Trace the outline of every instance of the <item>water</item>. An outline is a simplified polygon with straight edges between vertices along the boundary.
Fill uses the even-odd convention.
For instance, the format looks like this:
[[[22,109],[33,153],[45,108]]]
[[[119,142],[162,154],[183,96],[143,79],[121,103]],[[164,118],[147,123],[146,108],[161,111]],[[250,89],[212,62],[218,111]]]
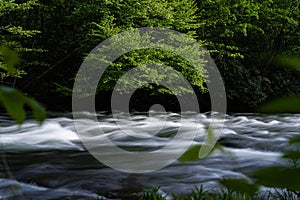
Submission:
[[[128,197],[129,194],[142,192],[146,188],[160,186],[160,192],[164,194],[178,193],[189,193],[197,186],[203,185],[205,189],[213,189],[220,188],[218,182],[221,178],[228,177],[248,178],[247,174],[253,170],[272,165],[288,165],[287,161],[280,158],[287,145],[288,139],[295,135],[299,134],[300,126],[300,115],[262,115],[244,114],[226,115],[223,132],[218,141],[224,146],[224,152],[217,150],[202,160],[182,164],[177,161],[166,167],[157,171],[141,174],[128,173],[115,170],[99,162],[85,148],[75,130],[74,121],[68,113],[63,116],[59,114],[48,118],[41,126],[32,120],[28,120],[21,126],[16,125],[4,115],[0,116],[0,144],[2,161],[0,161],[0,199],[62,199],[69,197],[76,199],[112,199]],[[140,114],[130,117],[120,114],[117,120],[108,115],[99,114],[100,125],[105,129],[106,136],[120,147],[132,151],[152,151],[167,145],[174,137],[180,125],[180,115],[171,112],[166,116],[159,113],[155,113],[150,116],[146,114]],[[209,114],[192,115],[184,120],[189,120],[187,132],[197,126],[199,133],[194,140],[193,144],[202,144],[205,134],[205,127],[212,121]],[[83,130],[92,132],[98,139],[97,130],[98,123],[90,119],[83,119],[75,121],[82,126]],[[116,121],[126,126],[127,135],[116,126]],[[134,137],[137,132],[144,135],[138,138]],[[154,163],[161,158],[149,161]],[[181,137],[183,144],[185,137]],[[117,158],[114,162],[121,162]],[[154,135],[158,130],[159,134]]]

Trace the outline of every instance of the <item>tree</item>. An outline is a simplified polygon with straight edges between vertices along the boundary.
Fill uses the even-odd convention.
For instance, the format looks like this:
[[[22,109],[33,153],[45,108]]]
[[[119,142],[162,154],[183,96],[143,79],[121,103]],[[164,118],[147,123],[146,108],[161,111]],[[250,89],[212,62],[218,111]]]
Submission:
[[[65,58],[63,69],[56,69],[62,72],[60,75],[55,75],[55,79],[58,91],[62,92],[66,95],[70,95],[74,80],[73,79],[82,60],[78,61],[75,66],[69,61],[81,55],[82,58],[98,44],[108,38],[120,32],[140,27],[155,27],[168,28],[186,33],[192,37],[195,36],[195,29],[200,25],[197,21],[197,8],[192,0],[179,1],[155,1],[146,0],[142,1],[73,1],[71,6],[68,4],[63,13],[59,12],[61,6],[56,6],[55,10],[49,13],[60,13],[53,18],[58,17],[64,19],[62,23],[58,24],[53,37],[56,43],[60,39],[61,42],[54,47],[63,46],[65,48],[57,50],[53,47],[49,45],[47,49],[57,55],[59,61]],[[153,50],[142,50],[129,53],[123,56],[110,66],[110,68],[101,81],[98,90],[111,90],[120,76],[130,69],[146,63],[157,62],[176,68],[179,72],[183,72],[191,83],[205,91],[203,84],[205,76],[202,63],[202,68],[197,72],[186,62],[170,53]],[[43,5],[50,4],[45,6],[52,8],[53,3],[43,3]],[[136,40],[142,40],[146,38],[141,37]],[[157,92],[167,92],[161,89]],[[52,21],[47,27],[51,27]],[[63,63],[58,63],[60,67]],[[153,87],[148,85],[150,89]],[[69,30],[65,32],[62,30]],[[66,73],[68,78],[66,80]]]
[[[197,1],[200,14],[200,20],[204,25],[197,32],[200,39],[206,39],[208,48],[211,50],[216,63],[224,79],[227,95],[231,104],[239,105],[246,107],[254,108],[270,97],[280,95],[288,90],[288,93],[297,93],[300,84],[298,75],[291,70],[279,66],[274,59],[277,55],[283,54],[294,55],[299,55],[299,27],[298,23],[299,19],[299,1],[271,0],[266,1],[250,0],[229,1],[219,0],[217,1],[205,0],[203,1]]]
[[[19,124],[23,123],[26,117],[25,105],[29,106],[32,110],[34,118],[41,123],[46,117],[46,112],[44,108],[37,102],[33,99],[26,96],[21,92],[13,88],[5,86],[0,84],[0,102],[10,116]],[[13,76],[13,74],[16,71],[15,66],[20,60],[17,54],[5,46],[0,46],[0,53],[2,54],[3,64],[6,68],[2,68],[6,71],[6,73]]]
[[[16,78],[20,78],[27,73],[26,68],[32,65],[37,62],[31,55],[37,52],[42,52],[42,49],[38,48],[35,48],[33,43],[31,42],[33,37],[37,35],[40,31],[32,29],[27,29],[26,24],[30,23],[28,22],[26,17],[34,7],[38,5],[37,0],[29,0],[23,3],[17,3],[13,0],[7,0],[3,1],[0,1],[0,44],[7,46],[13,49],[19,53],[23,57],[22,64],[22,68],[20,67],[16,68],[12,74],[12,72],[8,73],[7,72],[10,68],[6,65],[0,57],[0,68],[2,69],[0,72],[0,78],[1,82],[5,82],[5,84],[15,86]],[[12,52],[6,55],[13,54]]]

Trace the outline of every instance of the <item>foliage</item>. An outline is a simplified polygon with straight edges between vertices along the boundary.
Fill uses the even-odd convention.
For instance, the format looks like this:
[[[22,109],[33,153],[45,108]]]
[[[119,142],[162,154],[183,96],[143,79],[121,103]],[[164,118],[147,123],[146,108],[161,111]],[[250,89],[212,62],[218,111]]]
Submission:
[[[145,193],[144,193],[140,196],[137,198],[140,200],[164,200],[167,198],[161,194],[159,194],[159,187],[154,187],[154,188],[150,190],[146,190]]]
[[[283,66],[292,68],[293,69],[298,70],[299,72],[300,68],[300,58],[295,56],[284,55],[280,55],[275,57],[275,61]]]
[[[161,38],[159,42],[155,44],[155,33],[150,30],[146,33],[142,33],[138,31],[134,31],[116,38],[111,39],[110,43],[115,47],[118,46],[118,51],[127,51],[127,49],[134,49],[144,45],[142,44],[152,44],[153,48],[149,47],[149,48],[132,51],[126,54],[113,63],[109,63],[110,65],[101,78],[98,90],[113,90],[118,80],[122,87],[123,88],[117,88],[122,92],[128,92],[138,87],[142,88],[143,87],[150,89],[157,89],[156,92],[161,93],[169,93],[172,92],[159,86],[160,82],[173,86],[176,90],[172,91],[177,95],[187,93],[192,91],[185,87],[181,80],[178,72],[188,79],[191,84],[205,91],[203,84],[205,76],[205,71],[203,68],[204,65],[203,52],[198,52],[198,45],[188,45],[193,40],[186,41],[179,35],[171,34]],[[105,55],[109,55],[117,50],[108,47],[103,50],[103,48],[97,51]],[[104,60],[102,56],[94,55],[91,59],[95,59],[96,63],[99,59],[99,63],[108,61]],[[179,54],[189,58],[189,62],[178,55]],[[173,47],[172,42],[180,44],[180,46]],[[166,49],[170,51],[159,50],[158,48]],[[147,82],[153,84],[145,84],[145,80]],[[94,63],[90,68],[95,67]],[[124,74],[129,71],[132,73]],[[191,66],[192,63],[197,65]],[[132,77],[134,74],[135,78]]]
[[[188,150],[183,153],[179,159],[180,162],[184,162],[191,161],[199,160],[199,153],[202,146],[203,145],[195,145],[191,147]]]
[[[32,109],[34,118],[38,121],[41,122],[45,119],[46,115],[46,111],[45,110],[39,103],[32,99],[26,96],[16,89],[0,85],[0,101],[10,116],[19,124],[23,123],[26,117],[26,114],[24,106],[27,105]],[[18,55],[7,47],[5,46],[0,46],[0,53],[2,54],[3,60],[3,65],[5,66],[4,70],[11,74],[15,73],[15,69],[14,66],[19,63],[19,59]]]
[[[225,186],[227,190],[226,194],[230,195],[234,194],[238,195],[244,199],[251,199],[258,194],[259,188],[261,186],[269,187],[275,189],[281,189],[280,191],[276,190],[275,194],[270,191],[270,196],[275,196],[284,199],[283,197],[300,197],[300,170],[299,166],[300,160],[300,136],[293,136],[289,141],[289,145],[282,156],[282,158],[290,160],[291,166],[274,166],[262,168],[251,173],[249,175],[253,181],[252,183],[244,179],[230,178],[226,178],[218,182]],[[195,145],[186,151],[179,159],[180,162],[192,161],[200,159],[199,155],[201,147],[201,145]],[[270,104],[269,107],[271,109],[274,104]],[[278,106],[279,107],[283,106],[280,103]],[[281,108],[285,108],[284,106]]]
[[[20,1],[10,0],[0,1],[0,68],[0,81],[6,85],[0,85],[0,102],[10,116],[20,125],[25,120],[26,116],[25,106],[28,106],[32,110],[34,118],[41,123],[46,118],[46,110],[36,101],[26,96],[18,90],[7,86],[7,85],[14,86],[16,85],[16,78],[22,78],[26,73],[25,69],[36,64],[34,63],[41,63],[34,59],[30,58],[30,54],[38,53],[44,51],[40,48],[35,48],[32,42],[32,38],[37,36],[41,32],[33,29],[27,29],[28,23],[27,19],[24,16],[28,15],[35,7],[39,5],[37,0]],[[22,56],[23,60],[21,60],[18,54]],[[22,68],[20,65],[22,61]]]
[[[299,6],[300,2],[296,0],[289,1],[279,0],[257,1],[259,0],[249,1],[244,0],[234,1],[222,1],[203,0],[197,1],[199,10],[204,10],[200,14],[200,21],[203,21],[203,25],[197,32],[200,38],[207,41],[207,45],[212,53],[224,79],[227,95],[231,104],[254,108],[269,98],[282,95],[284,93],[294,94],[299,92],[299,74],[295,73],[291,70],[281,68],[279,63],[275,62],[278,55],[284,54],[288,56],[299,55],[299,25],[300,17]]]
[[[253,177],[257,179],[256,183],[262,185],[270,187],[279,188],[286,188],[290,190],[300,191],[300,180],[299,178],[300,174],[300,170],[299,168],[295,168],[279,166],[271,166],[273,167],[264,168],[254,172]]]
[[[45,91],[51,92],[56,91],[68,96],[69,92],[73,85],[75,74],[86,54],[98,44],[109,37],[125,30],[129,30],[143,26],[155,26],[179,30],[194,36],[194,30],[198,27],[196,11],[198,10],[192,0],[179,1],[151,1],[147,0],[143,1],[108,1],[104,0],[96,1],[81,1],[77,0],[67,1],[54,0],[46,1],[41,0],[34,8],[30,14],[23,17],[32,23],[25,23],[28,28],[34,29],[38,29],[39,34],[30,39],[38,48],[47,50],[47,52],[43,52],[43,58],[39,58],[39,66],[47,66],[43,63],[48,63],[50,68],[32,68],[28,69],[26,79],[27,84],[21,84],[25,81],[21,80],[19,84],[24,87],[26,91],[30,89],[42,96],[48,95]],[[144,59],[150,60],[159,54],[156,52],[152,52],[153,55],[148,57],[145,53],[150,53],[141,51],[127,55],[113,66],[109,74],[104,80],[109,79],[108,84],[100,84],[99,90],[111,90],[116,79],[120,73],[125,71],[119,71],[120,62],[124,69],[132,68]],[[178,58],[169,63],[168,60],[171,54],[159,55],[165,62],[173,67],[175,65],[183,71],[191,69],[187,63]],[[192,83],[202,87],[203,80],[199,81],[203,76],[202,72],[197,76],[190,77]]]
[[[198,160],[203,158],[211,153],[215,150],[220,150],[223,152],[225,152],[221,144],[216,141],[216,138],[212,128],[210,127],[208,127],[206,131],[207,136],[203,144],[194,145],[189,148],[182,154],[178,160],[181,162],[186,162]]]
[[[26,114],[24,106],[27,105],[32,109],[34,118],[38,121],[41,122],[45,119],[46,115],[46,111],[45,110],[39,103],[32,99],[24,95],[19,91],[10,87],[0,86],[0,100],[10,116],[19,124],[22,124],[26,117]]]
[[[172,199],[177,200],[262,200],[267,199],[269,198],[260,197],[256,195],[254,196],[249,196],[245,194],[243,195],[232,192],[221,191],[211,190],[207,190],[203,189],[203,186],[196,188],[189,194],[180,194],[178,195],[172,194]],[[159,194],[157,189],[155,188],[154,188],[150,190],[146,190],[142,195],[137,196],[137,199],[149,199],[148,197],[152,197],[151,199],[157,199],[164,200],[168,199],[166,196],[164,197]],[[281,194],[274,195],[275,198],[283,194],[279,193]],[[133,199],[135,199],[134,196]]]
[[[251,183],[246,180],[242,179],[233,179],[227,178],[229,179],[224,179],[219,182],[226,187],[228,191],[229,194],[231,190],[241,195],[254,196],[257,192],[259,188],[256,184]]]
[[[268,103],[264,104],[258,108],[258,111],[264,113],[299,113],[300,111],[300,106],[299,101],[300,103],[300,97],[298,96],[286,96],[288,97],[284,97],[276,98],[272,100],[268,101]]]
[[[2,46],[4,45],[0,46],[0,52],[2,55],[3,61],[4,62],[0,63],[0,68],[2,68],[5,72],[6,70],[9,75],[14,75],[16,71],[15,66],[19,64],[20,64],[20,58],[19,58],[17,53],[6,46]]]
[[[299,93],[294,95],[276,98],[269,101],[263,104],[258,108],[258,112],[269,113],[299,113],[300,111],[300,103],[299,105],[300,100]],[[300,69],[300,60],[298,57],[292,56],[282,55],[276,57],[277,62],[286,67],[289,67],[293,69],[298,70]]]
[[[140,27],[154,27],[169,28],[185,32],[190,35],[194,35],[193,29],[197,28],[196,13],[197,9],[191,0],[179,1],[144,1],[138,2],[134,1],[118,2],[112,3],[108,1],[100,2],[96,2],[92,5],[81,4],[70,16],[71,20],[76,17],[76,21],[86,18],[89,14],[88,21],[84,22],[81,26],[87,33],[88,37],[84,38],[79,44],[81,45],[80,50],[85,50],[90,49],[107,38],[119,32],[129,30]],[[140,73],[142,73],[144,78],[150,81],[154,82],[154,87],[157,87],[156,83],[164,79],[169,83],[175,84],[178,79],[176,76],[172,77],[171,73],[166,72],[164,65],[173,67],[187,77],[191,84],[201,88],[204,92],[203,84],[204,80],[203,59],[198,59],[199,66],[197,70],[193,67],[185,60],[180,57],[175,55],[170,52],[165,52],[155,49],[142,49],[127,53],[113,63],[109,63],[110,66],[100,80],[98,90],[112,90],[117,82],[126,72],[135,67],[139,67]],[[125,49],[131,46],[142,44],[151,40],[150,35],[143,35],[137,32],[125,38],[127,42],[119,45],[118,49]],[[128,92],[131,88],[141,84],[134,82],[132,78],[124,78],[122,92]],[[152,69],[149,74],[146,64],[151,64],[157,63],[161,71]],[[171,91],[160,88],[155,91],[161,93],[167,93]],[[188,49],[184,49],[191,54],[195,54],[198,50]],[[154,89],[152,84],[148,84],[144,86],[149,89]],[[176,38],[169,37],[164,40],[169,40],[177,42]],[[101,10],[101,12],[94,13],[93,10]],[[98,18],[94,17],[93,15],[102,15]],[[117,43],[120,41],[117,40],[111,43]],[[108,49],[112,52],[116,49]],[[188,92],[182,89],[182,93]],[[163,75],[168,74],[168,76]]]
[[[296,197],[299,198],[300,196],[300,169],[299,167],[300,153],[299,149],[300,145],[299,135],[295,137],[290,139],[289,144],[289,148],[287,149],[282,157],[291,161],[292,165],[290,166],[274,166],[262,168],[253,172],[249,174],[254,181],[254,183],[249,183],[248,181],[241,179],[225,179],[220,181],[227,189],[241,194],[245,194],[249,196],[253,196],[257,193],[260,186],[263,186],[282,190],[274,190],[277,192],[270,192],[270,196],[275,197],[278,199],[285,199],[286,196],[292,199]]]
[[[230,178],[226,178],[219,181],[228,190],[224,191],[204,190],[202,186],[193,191],[189,194],[172,195],[173,199],[185,200],[192,199],[226,199],[230,200],[241,199],[253,199],[298,199],[300,196],[300,170],[299,166],[300,156],[300,136],[295,136],[289,140],[289,147],[284,153],[282,157],[293,161],[291,166],[274,166],[262,168],[251,173],[249,175],[253,181],[253,182],[244,179]],[[259,188],[263,186],[275,189],[275,192],[270,190],[268,195],[264,195],[258,194]],[[144,193],[140,199],[145,199],[142,197],[147,197],[151,196],[154,197],[158,195],[157,190],[153,189],[154,190],[147,190],[145,195]],[[195,148],[189,152],[195,154],[193,155],[198,155],[199,149]],[[166,199],[165,197],[159,196],[159,199]]]
[[[300,56],[300,36],[299,26],[300,16],[299,1],[273,0],[262,1],[232,0],[185,0],[181,1],[169,0],[112,1],[108,0],[87,1],[69,0],[7,0],[0,2],[0,39],[1,43],[17,51],[22,57],[22,64],[17,67],[13,75],[1,69],[1,82],[7,85],[13,85],[25,92],[40,99],[45,99],[49,96],[70,95],[76,73],[85,56],[98,44],[108,38],[123,31],[146,26],[168,28],[186,33],[199,41],[200,45],[205,45],[212,55],[220,71],[224,81],[230,109],[234,110],[240,107],[242,111],[255,108],[266,100],[284,93],[291,95],[299,93],[300,84],[299,73],[281,66],[287,64],[294,68],[292,56]],[[183,73],[196,88],[200,87],[199,94],[205,91],[205,71],[200,70],[199,74],[194,74],[188,62],[168,52],[163,52],[149,49],[129,53],[114,62],[101,81],[98,88],[99,93],[103,90],[111,90],[118,77],[134,67],[151,62],[155,62],[173,67]],[[156,93],[166,93],[165,89],[159,88]],[[147,85],[148,89],[154,86]]]
[[[39,30],[31,29],[27,28],[29,22],[26,18],[31,12],[35,7],[39,5],[37,0],[28,0],[24,2],[17,1],[13,0],[7,0],[5,1],[0,1],[0,44],[1,44],[14,49],[17,52],[7,52],[10,50],[8,48],[2,47],[2,53],[9,53],[4,56],[10,55],[14,58],[7,58],[13,63],[4,62],[9,65],[15,65],[20,63],[20,60],[15,59],[16,55],[13,54],[19,53],[23,59],[22,66],[17,68],[7,67],[2,63],[0,57],[0,66],[3,70],[0,71],[0,81],[6,83],[6,85],[15,85],[16,81],[16,78],[21,78],[27,73],[26,70],[30,66],[34,66],[34,63],[40,64],[41,63],[31,56],[36,54],[36,53],[44,51],[42,49],[34,47],[33,38],[34,37],[41,32]],[[6,71],[14,68],[14,72]]]

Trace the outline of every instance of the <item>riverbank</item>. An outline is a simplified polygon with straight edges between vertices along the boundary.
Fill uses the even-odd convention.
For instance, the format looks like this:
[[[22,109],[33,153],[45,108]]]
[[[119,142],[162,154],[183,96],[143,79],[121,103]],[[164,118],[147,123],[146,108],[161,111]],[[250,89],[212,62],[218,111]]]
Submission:
[[[181,110],[177,100],[175,96],[169,95],[151,95],[150,93],[140,92],[133,95],[130,101],[129,110],[132,112],[136,111],[141,112],[148,112],[150,107],[153,105],[158,104],[162,105],[166,111],[171,112],[181,112]],[[62,96],[58,94],[54,93],[48,96],[52,98],[35,97],[41,104],[45,106],[47,110],[51,111],[60,112],[72,112],[72,96]],[[96,111],[111,111],[111,92],[103,91],[96,95],[95,102],[95,107]],[[253,113],[257,112],[256,108],[252,108],[238,101],[232,101],[227,99],[227,113]],[[204,94],[197,94],[199,105],[199,109],[201,113],[203,113],[211,111],[211,100],[208,92]],[[88,107],[85,111],[89,111]],[[191,108],[190,111],[191,111],[195,108]],[[82,98],[81,101],[85,101]],[[188,105],[188,99],[187,102]]]

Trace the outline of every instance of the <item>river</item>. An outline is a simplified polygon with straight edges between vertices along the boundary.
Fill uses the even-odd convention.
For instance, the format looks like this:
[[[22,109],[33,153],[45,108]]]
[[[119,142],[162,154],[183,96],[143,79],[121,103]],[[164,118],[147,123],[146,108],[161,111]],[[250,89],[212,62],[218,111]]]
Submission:
[[[0,199],[64,199],[69,196],[75,199],[112,199],[125,197],[135,192],[141,192],[146,188],[160,187],[159,193],[168,194],[190,193],[197,186],[203,185],[204,189],[212,189],[221,188],[217,181],[225,177],[247,178],[248,173],[259,168],[272,165],[288,165],[287,161],[280,158],[287,145],[288,138],[299,134],[300,126],[300,114],[278,115],[234,114],[225,116],[223,131],[217,142],[224,146],[224,151],[216,150],[208,156],[198,161],[182,163],[176,161],[164,168],[147,173],[128,173],[115,170],[103,164],[93,157],[86,149],[76,132],[71,114],[50,113],[50,117],[41,125],[32,120],[28,120],[20,127],[4,115],[0,116],[0,147],[2,160],[0,162]],[[116,141],[119,146],[136,151],[148,149],[149,150],[166,145],[176,134],[180,125],[178,121],[180,115],[173,112],[163,116],[159,113],[150,115],[143,113],[138,113],[129,119],[125,116],[119,115],[118,121],[128,125],[128,130],[136,130],[142,126],[144,134],[150,134],[157,129],[158,124],[162,122],[162,116],[165,121],[164,127],[158,133],[144,140],[140,138],[136,140],[131,136],[125,137],[115,124],[115,119],[104,113],[98,113],[99,124],[106,127],[106,136]],[[191,115],[189,127],[199,126],[199,136],[195,137],[193,144],[202,144],[205,128],[211,121],[209,112],[204,114]],[[89,119],[77,120],[77,123],[88,126],[90,130],[97,126],[97,122]]]

